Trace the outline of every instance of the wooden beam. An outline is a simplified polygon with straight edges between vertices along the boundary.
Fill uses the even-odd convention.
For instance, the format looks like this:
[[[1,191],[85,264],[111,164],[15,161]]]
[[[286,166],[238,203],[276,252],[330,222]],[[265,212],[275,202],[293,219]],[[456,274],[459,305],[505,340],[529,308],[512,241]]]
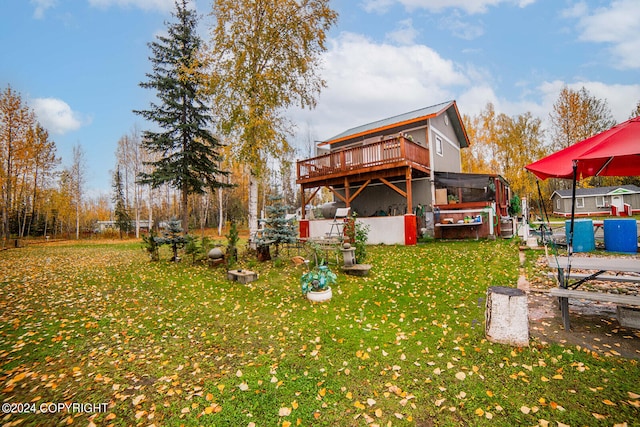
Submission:
[[[349,202],[353,201],[365,188],[371,181],[371,179],[369,179],[350,197]]]
[[[303,185],[302,187],[302,198],[301,196],[302,202],[302,206],[301,219],[305,219],[306,208],[306,204],[312,200],[321,188],[322,187],[317,187],[312,193],[308,199],[305,196],[305,189]]]
[[[336,191],[333,187],[330,186],[326,187],[329,188],[334,194],[337,197],[344,202],[347,203],[347,199],[342,195]]]
[[[379,178],[383,183],[392,189],[397,192],[402,196],[406,198],[407,197],[407,193],[396,186],[390,182],[383,178]]]
[[[344,179],[345,199],[346,207],[350,207],[351,198],[350,197],[350,190],[349,181],[347,176],[345,176]]]
[[[406,184],[407,192],[406,190],[407,206],[407,214],[411,214],[413,213],[412,206],[412,172],[411,167],[408,167],[406,171]]]

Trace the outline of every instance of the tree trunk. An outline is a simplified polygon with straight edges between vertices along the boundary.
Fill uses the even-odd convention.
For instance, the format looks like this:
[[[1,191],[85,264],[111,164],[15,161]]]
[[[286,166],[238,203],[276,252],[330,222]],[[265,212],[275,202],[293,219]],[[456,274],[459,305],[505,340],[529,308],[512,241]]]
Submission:
[[[222,236],[222,232],[224,219],[223,208],[223,191],[221,187],[219,187],[218,190],[218,205],[219,209],[218,228],[218,236]]]
[[[183,234],[187,235],[189,230],[189,226],[188,219],[189,221],[188,203],[188,193],[184,187],[181,192],[182,200],[182,222]]]
[[[255,243],[255,239],[258,228],[258,178],[252,171],[249,178],[248,219],[249,230],[250,236],[250,243]]]

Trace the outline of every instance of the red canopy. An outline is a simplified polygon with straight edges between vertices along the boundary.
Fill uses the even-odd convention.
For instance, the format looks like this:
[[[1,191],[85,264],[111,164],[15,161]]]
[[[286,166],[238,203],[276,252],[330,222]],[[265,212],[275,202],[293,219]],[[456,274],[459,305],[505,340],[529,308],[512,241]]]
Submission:
[[[552,178],[565,178],[569,179],[573,177],[573,162],[577,161],[577,176],[640,176],[640,117],[636,117],[613,127],[608,130],[552,154],[524,167],[541,179]]]

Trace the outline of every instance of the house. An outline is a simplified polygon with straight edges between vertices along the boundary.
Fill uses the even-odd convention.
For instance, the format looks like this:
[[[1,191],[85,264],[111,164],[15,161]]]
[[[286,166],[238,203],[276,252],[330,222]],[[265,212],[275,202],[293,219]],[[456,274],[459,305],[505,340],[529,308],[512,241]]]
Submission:
[[[306,206],[322,187],[328,188],[333,194],[338,206],[350,208],[363,221],[370,224],[369,241],[373,243],[402,244],[416,243],[415,230],[433,229],[434,210],[456,210],[462,217],[471,213],[462,210],[484,209],[486,204],[475,204],[465,205],[457,193],[450,198],[460,203],[455,207],[445,198],[445,203],[436,203],[437,192],[436,183],[436,172],[461,174],[461,150],[469,146],[469,140],[455,101],[449,101],[350,129],[319,144],[319,153],[324,149],[324,154],[297,161],[297,183],[301,186],[302,206]],[[328,225],[315,221],[305,221],[304,214],[301,223],[301,237],[313,237],[324,234]],[[497,193],[502,194],[502,184],[498,182]],[[488,181],[485,176],[485,188]]]
[[[640,212],[640,187],[633,185],[623,185],[621,186],[616,186],[589,188],[576,188],[575,214],[579,216],[600,215],[622,215],[629,216],[634,214]],[[551,197],[554,215],[567,216],[571,216],[572,200],[572,189],[558,190],[553,193]]]

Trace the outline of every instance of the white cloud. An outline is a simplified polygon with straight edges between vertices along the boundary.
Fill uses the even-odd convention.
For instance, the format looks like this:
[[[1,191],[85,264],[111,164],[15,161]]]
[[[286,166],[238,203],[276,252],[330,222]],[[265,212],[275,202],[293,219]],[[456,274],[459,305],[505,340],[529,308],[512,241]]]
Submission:
[[[534,3],[537,0],[365,0],[363,4],[366,11],[371,12],[371,11],[384,12],[395,3],[401,4],[409,10],[422,9],[438,12],[448,9],[460,9],[470,14],[485,13],[489,7],[496,6],[503,4],[513,4],[522,8]]]
[[[317,107],[314,111],[292,112],[295,123],[308,123],[311,129],[297,129],[326,139],[349,128],[453,99],[457,90],[471,85],[469,78],[455,63],[442,57],[428,46],[420,45],[396,46],[389,44],[378,44],[363,36],[344,32],[336,39],[332,40],[329,51],[325,54],[323,76],[329,85],[322,93]]]
[[[89,4],[92,6],[102,8],[107,8],[112,6],[123,7],[133,7],[145,10],[159,10],[165,12],[173,10],[174,6],[174,0],[89,0]]]
[[[78,113],[72,111],[71,107],[65,102],[59,99],[51,98],[37,98],[32,101],[33,109],[40,124],[46,129],[55,134],[63,134],[78,129],[83,125],[83,121]]]
[[[619,84],[608,84],[596,81],[578,81],[571,83],[567,83],[557,80],[542,83],[539,87],[543,105],[548,115],[552,110],[552,106],[556,101],[562,89],[565,85],[572,90],[579,90],[583,87],[587,89],[591,95],[601,100],[606,101],[610,109],[615,120],[619,122],[626,121],[640,98],[640,83],[627,85]]]
[[[635,69],[640,68],[640,37],[640,2],[636,0],[616,0],[611,3],[609,7],[599,8],[591,11],[582,3],[564,12],[564,16],[577,18],[580,32],[580,40],[588,42],[603,43],[609,46],[610,52],[615,61],[614,66],[625,69]]]
[[[30,3],[36,6],[35,7],[33,18],[38,19],[43,19],[46,10],[51,8],[55,6],[57,2],[56,0],[31,0]]]
[[[415,40],[419,33],[415,28],[411,19],[407,19],[399,22],[399,28],[387,34],[386,37],[389,40],[402,45],[408,45],[413,44]]]
[[[456,37],[466,40],[472,40],[484,35],[484,29],[481,25],[477,25],[461,20],[458,12],[455,12],[451,15],[441,19],[439,25],[441,28],[446,30]]]

